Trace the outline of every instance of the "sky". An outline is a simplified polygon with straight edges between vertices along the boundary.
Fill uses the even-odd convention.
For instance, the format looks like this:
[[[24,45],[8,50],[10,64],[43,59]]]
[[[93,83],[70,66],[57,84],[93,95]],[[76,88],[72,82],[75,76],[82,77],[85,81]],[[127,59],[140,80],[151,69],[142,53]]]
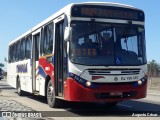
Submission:
[[[90,2],[86,0],[0,0],[0,63],[2,63],[6,65],[6,62],[4,62],[4,58],[8,56],[8,44],[13,40],[33,27],[53,14],[65,6],[71,3],[86,2]],[[101,2],[113,2],[131,5],[137,8],[142,9],[145,13],[145,27],[147,54],[147,58],[148,62],[152,60],[156,60],[157,63],[160,63],[160,42],[158,42],[160,39],[159,37],[160,33],[160,10],[159,6],[160,4],[160,0],[106,0],[101,0]],[[96,1],[98,2],[100,0],[90,0],[92,1]]]

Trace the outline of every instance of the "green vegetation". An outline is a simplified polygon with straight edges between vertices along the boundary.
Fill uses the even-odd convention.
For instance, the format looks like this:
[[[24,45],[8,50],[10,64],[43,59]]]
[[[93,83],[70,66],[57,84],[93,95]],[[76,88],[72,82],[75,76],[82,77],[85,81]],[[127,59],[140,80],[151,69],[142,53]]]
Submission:
[[[160,76],[160,66],[155,60],[151,60],[153,61],[148,62],[147,67],[148,65],[148,73],[149,77],[156,77]]]

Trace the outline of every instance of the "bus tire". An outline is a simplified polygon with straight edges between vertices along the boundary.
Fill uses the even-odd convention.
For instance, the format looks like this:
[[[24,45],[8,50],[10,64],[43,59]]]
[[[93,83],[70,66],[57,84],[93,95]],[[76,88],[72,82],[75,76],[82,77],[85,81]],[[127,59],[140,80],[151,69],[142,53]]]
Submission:
[[[17,85],[17,94],[20,96],[22,96],[26,93],[22,90],[21,89],[20,80],[18,76]]]
[[[52,108],[57,108],[61,106],[60,100],[56,98],[54,89],[52,85],[52,81],[51,80],[48,82],[47,89],[47,99],[48,105]]]

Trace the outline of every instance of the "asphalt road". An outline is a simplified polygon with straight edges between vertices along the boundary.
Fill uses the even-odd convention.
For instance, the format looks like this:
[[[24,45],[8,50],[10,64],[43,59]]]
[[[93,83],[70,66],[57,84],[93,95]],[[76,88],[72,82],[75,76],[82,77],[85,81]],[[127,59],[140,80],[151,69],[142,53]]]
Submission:
[[[141,119],[159,119],[160,117],[160,95],[151,94],[148,94],[146,98],[138,100],[132,100],[121,102],[116,106],[112,108],[110,108],[102,103],[74,103],[64,102],[64,106],[61,108],[51,108],[48,106],[45,98],[40,96],[35,96],[29,95],[21,97],[18,96],[15,89],[9,86],[6,82],[6,80],[1,80],[0,83],[0,99],[5,100],[13,100],[18,102],[25,106],[29,107],[34,110],[37,111],[41,111],[43,115],[47,117],[51,117],[54,119],[67,119],[72,120],[73,118],[78,120],[83,117],[84,120],[87,119],[91,119],[93,120],[98,118],[96,117],[101,117],[101,120],[108,118],[109,119],[119,119],[123,119],[121,118],[128,120],[127,117],[130,117],[130,119],[135,119],[135,117],[141,117]]]

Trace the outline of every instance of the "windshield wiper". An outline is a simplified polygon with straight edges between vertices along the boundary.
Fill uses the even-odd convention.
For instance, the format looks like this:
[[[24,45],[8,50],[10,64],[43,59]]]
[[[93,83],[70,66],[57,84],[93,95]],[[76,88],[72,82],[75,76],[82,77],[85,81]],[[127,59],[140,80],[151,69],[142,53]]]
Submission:
[[[127,51],[127,53],[129,53],[128,48],[128,44],[127,43],[128,37],[125,37],[125,41],[124,41],[126,45]]]

